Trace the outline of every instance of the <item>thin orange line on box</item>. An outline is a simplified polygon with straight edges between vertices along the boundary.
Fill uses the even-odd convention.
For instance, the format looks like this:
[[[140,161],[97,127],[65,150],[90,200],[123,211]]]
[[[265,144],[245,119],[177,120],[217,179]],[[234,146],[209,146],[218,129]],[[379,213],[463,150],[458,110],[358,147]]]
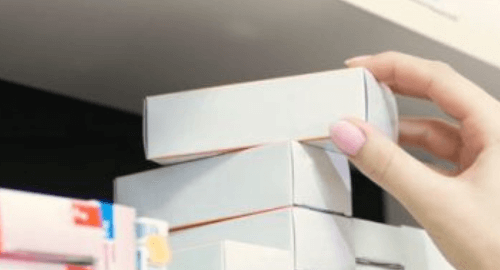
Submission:
[[[176,227],[172,227],[169,232],[174,232],[183,230],[190,229],[203,226],[217,223],[232,220],[243,218],[256,215],[284,209],[290,208],[293,206],[290,205],[286,206],[281,206],[273,208],[247,213],[234,216],[218,218],[200,222],[190,224]]]
[[[157,160],[162,160],[166,161],[170,160],[186,158],[190,156],[211,156],[230,153],[236,152],[265,145],[272,144],[289,141],[296,141],[293,139],[286,140],[272,141],[263,143],[248,145],[237,147],[224,148],[204,151],[200,152],[192,152],[179,154],[165,155],[156,157],[152,157],[152,159]],[[305,137],[295,140],[301,142],[306,142],[324,140],[326,140],[330,137],[326,136],[318,136],[314,137]]]

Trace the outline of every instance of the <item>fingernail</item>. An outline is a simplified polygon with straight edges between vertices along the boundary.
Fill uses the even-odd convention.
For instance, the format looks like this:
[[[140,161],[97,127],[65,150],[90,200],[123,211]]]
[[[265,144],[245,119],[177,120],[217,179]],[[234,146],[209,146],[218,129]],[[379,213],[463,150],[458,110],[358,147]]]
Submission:
[[[363,132],[357,127],[349,122],[345,121],[340,121],[330,127],[330,135],[331,139],[338,149],[344,153],[351,156],[355,156],[366,142],[366,138]]]
[[[359,62],[367,59],[371,57],[371,55],[361,55],[363,56],[359,56],[348,59],[344,61],[344,64],[347,66],[349,66],[357,62]]]

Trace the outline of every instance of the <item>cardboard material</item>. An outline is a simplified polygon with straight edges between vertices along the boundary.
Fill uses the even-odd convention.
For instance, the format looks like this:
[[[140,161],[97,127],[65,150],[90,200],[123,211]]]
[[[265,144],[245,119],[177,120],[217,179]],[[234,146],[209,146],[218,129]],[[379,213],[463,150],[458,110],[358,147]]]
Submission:
[[[287,206],[300,205],[348,215],[352,214],[351,197],[351,185],[348,161],[344,156],[315,147],[294,142],[283,142],[250,149],[244,151],[171,166],[115,179],[115,201],[136,208],[139,215],[168,220],[172,228],[176,228],[192,224],[248,214]]]
[[[380,128],[393,138],[397,138],[397,113],[394,97],[387,89],[378,84],[369,72],[360,68],[356,68],[310,74],[238,84],[150,97],[146,98],[144,108],[144,145],[147,158],[163,164],[180,162],[275,142],[291,140],[304,141],[327,149],[335,150],[328,139],[328,128],[330,124],[348,116],[352,116],[367,120]]]
[[[294,261],[294,269],[300,270],[311,269],[327,269],[331,270],[342,269],[353,269],[355,264],[353,247],[350,238],[351,219],[298,207],[292,207],[240,218],[234,219],[171,233],[171,242],[173,250],[178,250],[228,240],[285,250],[293,253]]]
[[[262,270],[289,270],[293,269],[293,253],[289,251],[244,243],[232,241],[224,241],[216,243],[180,250],[174,251],[174,262],[169,266],[169,270],[253,270],[257,269]]]

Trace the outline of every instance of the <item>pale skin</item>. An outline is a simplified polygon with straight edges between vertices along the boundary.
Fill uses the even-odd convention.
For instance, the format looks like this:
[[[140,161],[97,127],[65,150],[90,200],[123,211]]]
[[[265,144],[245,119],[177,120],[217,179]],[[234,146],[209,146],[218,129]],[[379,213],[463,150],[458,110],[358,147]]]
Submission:
[[[438,171],[430,168],[407,153],[399,146],[364,121],[353,119],[347,120],[360,129],[366,138],[359,151],[349,157],[353,164],[372,180],[399,200],[402,204],[426,230],[451,264],[458,269],[500,269],[500,103],[479,87],[456,72],[448,65],[438,61],[433,61],[394,52],[388,52],[380,54],[349,59],[345,64],[350,67],[364,67],[370,70],[378,80],[387,84],[397,94],[430,100],[446,113],[458,121],[456,125],[439,119],[419,118],[405,119],[400,122],[400,144],[420,147],[440,158],[448,160],[456,164],[458,169],[453,171]]]

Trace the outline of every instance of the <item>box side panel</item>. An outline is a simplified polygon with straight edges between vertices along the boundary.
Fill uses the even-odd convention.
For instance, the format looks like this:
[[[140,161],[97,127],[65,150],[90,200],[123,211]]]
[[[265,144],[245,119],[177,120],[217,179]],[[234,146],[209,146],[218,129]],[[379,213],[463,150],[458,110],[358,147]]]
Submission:
[[[195,91],[148,99],[147,109],[148,117],[148,158],[154,158],[212,152],[216,153],[221,149],[235,149],[291,139],[323,138],[328,136],[328,124],[346,116],[362,116],[364,111],[363,77],[361,69],[351,69],[339,71],[310,74],[301,76],[227,86],[201,91]]]
[[[404,265],[405,252],[403,248],[404,244],[401,228],[359,219],[352,219],[352,225],[354,246],[356,258],[360,258],[371,261],[382,263]]]
[[[387,86],[378,83],[371,73],[365,69],[365,78],[367,98],[367,121],[378,128],[395,141],[397,141],[398,135],[398,112],[395,97]]]
[[[291,205],[292,199],[290,184],[292,178],[291,174],[290,147],[288,143],[282,143],[260,147],[240,152],[162,168],[116,179],[116,202],[137,208],[138,215],[168,220],[172,228],[218,219],[242,215],[264,210]]]
[[[363,115],[365,106],[363,80],[363,73],[362,69],[349,69],[341,73],[330,73],[330,76],[319,76],[315,77],[311,76],[305,77],[310,79],[294,83],[294,87],[284,91],[285,98],[282,103],[288,107],[288,116],[290,128],[291,139],[295,139],[300,141],[311,139],[324,138],[329,136],[328,128],[330,124],[349,116],[359,117]]]
[[[325,210],[343,214],[348,216],[352,215],[352,207],[351,184],[348,161],[345,156],[315,147],[297,143],[293,143],[294,177],[294,204],[301,205],[317,209]]]
[[[425,243],[426,255],[427,255],[428,269],[436,269],[451,270],[455,270],[455,269],[446,259],[426,232],[423,237]]]
[[[229,240],[258,245],[285,250],[291,250],[292,246],[291,227],[291,211],[287,209],[241,218],[217,223],[171,233],[170,238],[170,242],[173,250],[181,249],[211,243],[215,243],[225,240]]]
[[[113,243],[115,264],[114,269],[127,270],[134,270],[136,249],[135,226],[136,213],[134,209],[118,205],[114,205],[114,227],[116,231]]]
[[[291,251],[272,248],[231,241],[225,241],[225,260],[226,270],[253,270],[257,269],[262,270],[289,270],[293,269],[293,255]]]
[[[181,250],[173,252],[172,256],[173,258],[172,263],[168,265],[168,270],[225,270],[224,260],[223,253],[223,243],[216,243],[214,244],[208,245]]]
[[[333,270],[354,269],[355,263],[354,251],[350,236],[351,220],[348,218],[338,216],[296,207],[293,211],[295,223],[296,260],[296,269],[329,269]]]
[[[404,266],[405,264],[405,270],[423,270],[442,269],[440,268],[429,268],[426,251],[426,239],[427,235],[423,229],[409,227],[403,226],[401,228],[403,239],[403,246],[405,258]]]

